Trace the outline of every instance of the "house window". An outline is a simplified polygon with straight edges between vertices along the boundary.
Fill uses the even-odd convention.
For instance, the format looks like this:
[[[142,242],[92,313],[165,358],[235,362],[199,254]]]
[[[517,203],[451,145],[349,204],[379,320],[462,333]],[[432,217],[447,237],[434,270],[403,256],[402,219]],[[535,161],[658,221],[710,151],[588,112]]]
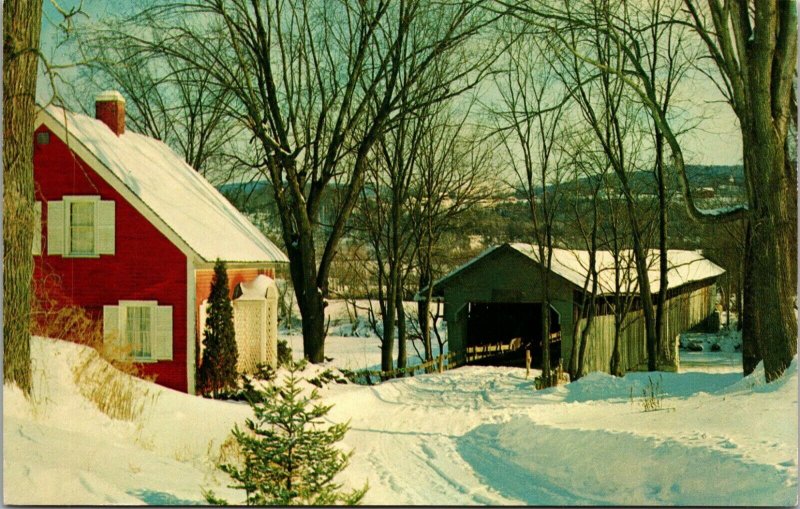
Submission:
[[[173,306],[158,305],[158,301],[119,301],[118,305],[111,305],[103,306],[103,320],[104,342],[108,354],[116,358],[131,360],[138,362],[153,362],[161,360],[172,360],[172,351],[173,333],[172,320]]]
[[[47,254],[69,257],[95,257],[106,254],[115,254],[115,202],[110,200],[100,200],[99,196],[81,196],[65,196],[59,201],[50,200],[47,204]]]
[[[91,201],[76,201],[69,203],[70,207],[70,226],[69,233],[70,245],[69,254],[74,255],[91,255],[95,254],[95,203]]]
[[[151,315],[152,306],[125,306],[126,318],[126,324],[125,337],[131,349],[131,356],[135,358],[144,359],[149,359],[152,357],[153,321]]]

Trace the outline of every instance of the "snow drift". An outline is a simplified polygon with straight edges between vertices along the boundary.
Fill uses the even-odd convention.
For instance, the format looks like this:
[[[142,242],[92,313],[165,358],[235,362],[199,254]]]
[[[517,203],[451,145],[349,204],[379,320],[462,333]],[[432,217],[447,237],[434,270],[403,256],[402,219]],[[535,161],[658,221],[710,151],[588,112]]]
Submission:
[[[364,503],[400,505],[547,504],[581,504],[794,505],[797,501],[797,361],[780,381],[765,385],[761,370],[746,378],[732,372],[632,373],[620,378],[597,373],[565,386],[536,392],[523,369],[469,366],[447,372],[395,380],[371,387],[331,384],[320,390],[326,404],[334,405],[329,417],[332,422],[351,421],[343,448],[356,450],[342,480],[348,488],[370,484]],[[7,504],[202,504],[201,488],[211,488],[220,496],[237,502],[243,495],[227,488],[228,480],[214,466],[229,449],[226,443],[232,426],[251,414],[248,405],[189,396],[138,380],[130,380],[142,408],[132,420],[111,419],[86,397],[73,372],[92,354],[87,348],[61,341],[33,338],[34,394],[30,402],[15,388],[4,386],[4,499]],[[363,338],[340,338],[325,349],[340,363],[363,362],[366,346]],[[658,377],[663,396],[663,410],[643,413],[639,395],[653,377]],[[308,377],[325,368],[309,367]]]

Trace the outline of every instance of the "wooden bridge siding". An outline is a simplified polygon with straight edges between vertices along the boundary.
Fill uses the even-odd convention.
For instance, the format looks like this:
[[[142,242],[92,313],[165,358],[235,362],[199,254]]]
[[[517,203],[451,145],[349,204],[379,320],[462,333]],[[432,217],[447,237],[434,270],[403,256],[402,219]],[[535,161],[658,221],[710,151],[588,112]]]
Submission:
[[[677,339],[678,335],[703,322],[713,310],[715,290],[714,284],[693,291],[676,295],[667,301],[666,306],[665,336]],[[642,310],[627,313],[620,334],[620,346],[621,366],[626,372],[646,368],[647,358],[646,337]],[[611,355],[613,350],[614,330],[614,315],[602,315],[595,317],[590,328],[585,361],[588,371],[609,371]],[[583,318],[580,325],[581,330],[585,323]]]

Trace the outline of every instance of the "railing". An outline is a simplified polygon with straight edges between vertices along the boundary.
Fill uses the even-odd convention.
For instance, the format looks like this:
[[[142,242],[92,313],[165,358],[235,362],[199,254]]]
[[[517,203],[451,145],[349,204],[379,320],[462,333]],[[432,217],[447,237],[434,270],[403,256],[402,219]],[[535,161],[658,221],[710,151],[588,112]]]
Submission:
[[[382,381],[405,376],[413,376],[417,374],[429,373],[437,371],[442,372],[464,364],[463,356],[460,363],[456,352],[450,352],[443,355],[438,355],[431,360],[423,363],[387,371],[373,370],[364,369],[352,371],[346,370],[341,370],[345,376],[354,382],[369,385]]]
[[[502,354],[519,350],[523,346],[521,338],[515,338],[507,343],[501,342],[489,343],[477,346],[470,346],[466,348],[466,361],[469,362],[475,361],[489,357],[498,356]],[[551,344],[561,341],[561,331],[553,332],[549,335]]]
[[[522,346],[511,343],[501,343],[496,343],[467,347],[466,352],[466,358],[467,362],[471,362],[489,357],[498,356],[508,352],[512,352],[518,350]]]
[[[344,375],[353,382],[369,385],[395,378],[433,372],[442,372],[481,359],[519,350],[523,347],[521,338],[516,338],[508,343],[500,342],[478,346],[467,347],[464,355],[459,356],[458,352],[450,352],[446,354],[436,356],[431,360],[423,363],[387,371],[362,369],[358,370],[341,370]],[[549,335],[551,343],[561,340],[561,332],[554,332]]]

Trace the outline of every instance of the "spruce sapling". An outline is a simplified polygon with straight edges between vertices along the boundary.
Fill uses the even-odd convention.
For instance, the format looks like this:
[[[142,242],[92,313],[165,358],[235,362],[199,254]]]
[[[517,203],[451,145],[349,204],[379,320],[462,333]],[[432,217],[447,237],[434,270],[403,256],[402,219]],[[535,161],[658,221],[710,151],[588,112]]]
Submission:
[[[272,385],[265,389],[261,401],[250,401],[255,417],[246,421],[246,429],[234,428],[233,433],[244,459],[239,465],[225,464],[218,466],[236,482],[229,487],[246,490],[246,505],[309,505],[358,504],[366,492],[368,486],[349,492],[341,492],[341,484],[334,482],[334,477],[347,466],[352,453],[345,453],[334,445],[342,439],[349,428],[347,422],[325,427],[323,419],[332,407],[318,403],[320,398],[316,388],[308,395],[303,394],[298,374],[306,365],[305,361],[287,363],[289,372],[282,385]],[[208,491],[203,494],[209,504],[227,505],[226,501]]]

